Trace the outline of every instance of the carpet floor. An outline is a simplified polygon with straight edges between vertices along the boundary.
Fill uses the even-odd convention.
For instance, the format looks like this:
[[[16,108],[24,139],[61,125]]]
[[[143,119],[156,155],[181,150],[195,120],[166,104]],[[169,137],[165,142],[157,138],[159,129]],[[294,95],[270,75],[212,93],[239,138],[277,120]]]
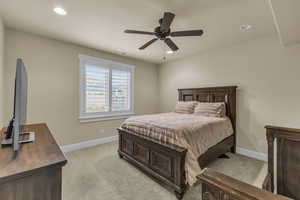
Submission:
[[[116,141],[111,143],[105,144],[90,148],[67,153],[68,164],[63,169],[63,200],[159,200],[176,200],[175,195],[158,184],[131,165],[126,161],[118,157],[117,151],[118,145]],[[208,167],[253,185],[259,185],[266,170],[266,163],[240,155],[228,153],[229,159],[218,159],[210,164]],[[195,184],[195,186],[191,187],[186,193],[183,200],[201,200],[201,184]]]

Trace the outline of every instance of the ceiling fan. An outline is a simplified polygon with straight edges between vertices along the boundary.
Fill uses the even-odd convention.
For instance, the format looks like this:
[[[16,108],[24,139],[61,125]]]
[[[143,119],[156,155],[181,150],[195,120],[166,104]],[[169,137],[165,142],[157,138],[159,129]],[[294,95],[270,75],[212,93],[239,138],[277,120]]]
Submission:
[[[175,43],[170,39],[170,37],[174,37],[195,36],[200,36],[203,34],[203,30],[195,30],[181,31],[171,32],[170,26],[176,15],[170,12],[165,12],[163,17],[159,21],[160,26],[156,27],[153,32],[142,31],[132,30],[126,30],[123,32],[133,34],[155,35],[153,36],[157,37],[149,41],[138,49],[143,50],[158,40],[163,40],[168,47],[173,51],[177,51],[179,49]]]

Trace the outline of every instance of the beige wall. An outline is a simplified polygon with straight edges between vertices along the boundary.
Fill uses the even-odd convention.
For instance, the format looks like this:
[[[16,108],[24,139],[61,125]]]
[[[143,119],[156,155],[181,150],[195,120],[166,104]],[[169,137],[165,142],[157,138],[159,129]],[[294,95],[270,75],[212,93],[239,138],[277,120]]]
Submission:
[[[5,89],[5,122],[7,124],[12,112],[13,82],[16,58],[19,57],[23,58],[27,68],[29,79],[28,119],[30,123],[46,122],[58,140],[60,144],[70,144],[92,139],[116,135],[115,128],[119,126],[122,120],[114,120],[91,123],[79,123],[79,65],[78,54],[84,54],[136,65],[135,82],[135,112],[139,114],[171,111],[176,103],[178,88],[226,85],[238,85],[238,117],[237,130],[239,147],[261,152],[266,152],[266,143],[264,125],[270,124],[300,128],[300,94],[299,90],[300,80],[300,45],[284,48],[279,44],[277,38],[264,38],[228,48],[213,50],[187,57],[183,59],[165,63],[158,69],[156,65],[75,45],[12,30],[5,30]],[[0,66],[0,77],[3,76]],[[156,99],[159,92],[160,98]]]
[[[4,24],[3,24],[1,16],[0,17],[0,130],[3,126],[4,120],[4,98],[3,93],[4,95],[4,89],[3,85],[4,81],[4,72],[3,74],[4,61],[3,56],[4,58]]]
[[[50,128],[60,144],[70,144],[92,139],[116,135],[116,129],[123,120],[113,120],[90,123],[79,123],[79,62],[78,55],[83,54],[117,61],[134,65],[136,66],[135,75],[134,104],[134,109],[137,114],[152,113],[158,111],[158,100],[156,97],[158,88],[157,81],[157,74],[158,70],[156,65],[103,52],[75,45],[12,30],[6,30],[5,45],[5,81],[7,89],[5,101],[5,121],[8,121],[12,111],[13,93],[13,82],[15,70],[16,58],[22,57],[27,68],[29,81],[28,118],[29,123],[46,122]]]
[[[208,51],[204,53],[187,57],[183,59],[167,63],[162,65],[159,72],[160,104],[160,111],[166,112],[172,110],[175,104],[177,97],[177,88],[183,88],[207,86],[238,85],[239,87],[237,98],[237,124],[238,146],[247,149],[262,152],[266,152],[266,143],[264,126],[267,124],[300,128],[300,49],[300,45],[287,48],[283,48],[279,43],[277,38],[263,38],[237,46],[221,49]]]

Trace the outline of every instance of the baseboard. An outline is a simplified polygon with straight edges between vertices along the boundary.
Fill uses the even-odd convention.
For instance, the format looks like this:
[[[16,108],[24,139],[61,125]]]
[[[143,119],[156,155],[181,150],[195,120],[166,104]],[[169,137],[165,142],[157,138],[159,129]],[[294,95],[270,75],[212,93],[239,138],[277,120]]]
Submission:
[[[247,149],[237,147],[236,152],[238,154],[239,154],[249,157],[257,159],[263,161],[267,162],[267,155],[263,153],[258,152],[249,150]]]
[[[103,144],[118,140],[118,136],[110,136],[112,137],[108,137],[91,140],[86,141],[74,144],[67,145],[61,146],[61,150],[64,152],[68,152],[78,150],[95,146],[101,144]],[[238,154],[240,154],[249,157],[264,161],[267,161],[267,155],[263,153],[257,152],[242,148],[237,147],[236,152]]]
[[[74,144],[67,145],[61,146],[61,150],[64,152],[68,152],[78,150],[95,146],[101,144],[108,143],[113,141],[117,141],[118,140],[118,136],[113,136],[109,137],[101,138],[98,139],[90,140]]]

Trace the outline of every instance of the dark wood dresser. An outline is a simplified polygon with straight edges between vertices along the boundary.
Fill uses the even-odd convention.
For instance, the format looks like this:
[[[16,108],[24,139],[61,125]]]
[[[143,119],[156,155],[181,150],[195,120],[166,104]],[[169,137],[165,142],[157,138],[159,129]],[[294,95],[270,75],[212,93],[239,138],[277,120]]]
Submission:
[[[31,131],[35,132],[35,140],[33,143],[23,144],[16,156],[15,156],[11,147],[0,148],[0,199],[11,200],[62,200],[62,167],[68,162],[52,135],[46,124],[34,124],[32,125],[27,125],[25,128],[26,131]],[[3,137],[3,132],[1,132],[1,137]]]

